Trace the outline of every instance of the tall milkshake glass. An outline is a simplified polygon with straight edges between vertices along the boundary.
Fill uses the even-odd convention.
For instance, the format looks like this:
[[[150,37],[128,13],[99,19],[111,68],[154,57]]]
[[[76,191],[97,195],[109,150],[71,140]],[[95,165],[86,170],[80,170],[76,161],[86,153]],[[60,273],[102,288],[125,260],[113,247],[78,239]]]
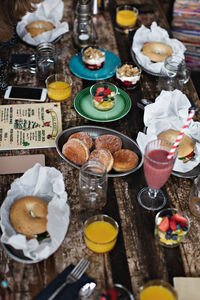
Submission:
[[[145,149],[144,160],[144,170],[145,178],[147,182],[148,186],[142,189],[137,196],[139,204],[143,207],[149,210],[158,210],[164,207],[167,201],[166,197],[160,188],[165,184],[171,173],[175,160],[177,156],[177,149],[171,159],[168,159],[167,157],[172,147],[172,144],[164,140],[157,139],[152,141],[148,143]]]

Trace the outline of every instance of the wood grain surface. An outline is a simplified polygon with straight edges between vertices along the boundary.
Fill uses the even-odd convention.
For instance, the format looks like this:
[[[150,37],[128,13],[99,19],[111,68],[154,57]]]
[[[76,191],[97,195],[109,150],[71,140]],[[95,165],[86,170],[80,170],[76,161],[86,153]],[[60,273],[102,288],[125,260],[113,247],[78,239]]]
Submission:
[[[71,217],[69,229],[62,244],[56,252],[46,260],[36,264],[24,264],[17,262],[8,256],[1,246],[0,249],[0,274],[8,283],[10,290],[10,299],[23,300],[30,300],[36,295],[63,270],[71,263],[76,264],[82,256],[89,259],[91,263],[86,273],[97,282],[97,291],[103,290],[108,283],[111,287],[113,282],[122,284],[134,293],[135,299],[139,299],[139,287],[147,281],[157,278],[172,282],[174,276],[200,276],[200,221],[191,214],[188,205],[188,198],[193,180],[171,176],[163,188],[168,198],[167,206],[180,208],[188,215],[191,221],[191,229],[185,241],[178,247],[171,249],[164,248],[157,244],[154,238],[154,223],[155,213],[144,210],[137,203],[137,193],[146,184],[142,168],[137,172],[125,177],[109,179],[107,204],[102,211],[115,218],[120,226],[120,230],[116,246],[109,254],[103,255],[94,254],[86,248],[83,239],[83,223],[80,217],[80,208],[78,196],[78,171],[62,160],[55,149],[35,149],[31,150],[1,151],[0,155],[5,156],[41,153],[45,154],[46,166],[55,167],[63,174],[66,189],[71,210]],[[158,79],[143,72],[141,77],[140,84],[134,91],[128,92],[132,102],[131,111],[123,119],[105,124],[88,121],[76,113],[73,104],[75,96],[85,87],[90,86],[93,82],[81,79],[71,74],[73,81],[72,96],[66,101],[62,102],[62,119],[63,129],[86,124],[108,127],[120,131],[135,140],[138,132],[143,130],[143,111],[135,105],[142,97],[152,99],[158,96],[160,92],[157,86]],[[94,17],[94,21],[98,36],[98,43],[101,47],[113,52],[120,57],[121,61],[131,61],[130,49],[132,41],[131,36],[121,33],[115,29],[115,6],[124,2],[123,1],[104,0],[105,9],[100,11],[98,15]],[[69,66],[70,58],[77,53],[72,41],[72,31],[74,18],[75,0],[65,0],[63,20],[69,23],[70,31],[64,35],[55,45],[59,58],[59,71],[70,73]],[[135,0],[134,4],[141,9],[138,20],[138,24],[148,26],[154,21],[164,28],[169,29],[165,16],[158,0]],[[36,76],[27,70],[13,70],[9,69],[8,74],[9,85],[19,85],[38,86]],[[12,182],[22,174],[14,175],[0,175],[0,204],[2,204]],[[197,107],[200,108],[200,102],[191,80],[184,86],[184,94],[193,99]],[[12,53],[34,53],[36,49],[20,41],[12,50]],[[1,97],[0,104],[12,104]],[[114,76],[108,81],[115,82]],[[96,299],[97,293],[91,298]],[[125,2],[132,4],[133,0]],[[196,120],[200,119],[198,113]]]

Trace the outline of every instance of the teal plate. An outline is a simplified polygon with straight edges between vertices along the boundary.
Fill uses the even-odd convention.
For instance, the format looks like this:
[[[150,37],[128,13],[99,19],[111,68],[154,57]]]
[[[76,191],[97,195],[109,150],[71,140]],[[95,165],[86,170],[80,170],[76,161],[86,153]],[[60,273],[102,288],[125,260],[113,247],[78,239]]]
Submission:
[[[89,120],[97,122],[110,122],[118,120],[125,116],[130,110],[131,108],[132,103],[130,98],[127,93],[122,90],[118,88],[119,93],[117,96],[116,104],[115,104],[114,108],[108,111],[100,111],[93,107],[92,101],[90,93],[90,87],[86,87],[88,88],[83,89],[76,97],[74,100],[74,106],[77,113],[83,117]]]

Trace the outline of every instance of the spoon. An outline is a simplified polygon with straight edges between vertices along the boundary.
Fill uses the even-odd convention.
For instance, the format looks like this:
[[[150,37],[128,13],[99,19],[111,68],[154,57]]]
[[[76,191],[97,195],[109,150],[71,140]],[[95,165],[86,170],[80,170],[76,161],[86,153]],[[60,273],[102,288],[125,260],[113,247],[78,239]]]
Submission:
[[[80,289],[79,294],[79,298],[77,299],[81,300],[85,300],[89,298],[92,294],[93,293],[96,286],[96,283],[94,282],[91,282],[87,283]]]

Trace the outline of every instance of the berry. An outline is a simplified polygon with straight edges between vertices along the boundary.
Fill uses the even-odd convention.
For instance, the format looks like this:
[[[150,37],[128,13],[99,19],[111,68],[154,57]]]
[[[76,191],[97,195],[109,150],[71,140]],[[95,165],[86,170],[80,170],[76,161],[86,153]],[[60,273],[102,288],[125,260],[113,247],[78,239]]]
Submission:
[[[168,229],[167,232],[167,234],[171,234],[172,233],[172,229]]]
[[[166,234],[166,238],[167,240],[171,239],[171,235],[170,234]]]
[[[179,224],[177,224],[176,227],[176,229],[181,229],[181,225]]]
[[[164,217],[158,227],[159,230],[165,232],[169,229],[169,221],[168,217]]]
[[[101,92],[100,91],[99,96],[103,96],[103,93]]]
[[[109,95],[111,92],[110,88],[106,88],[108,89],[104,89],[103,94],[105,95]]]
[[[176,226],[177,224],[175,219],[173,215],[170,219],[169,224],[170,228],[172,231],[176,230]]]
[[[178,213],[177,212],[174,216],[174,218],[175,218],[177,222],[188,222],[188,220],[183,216]]]
[[[104,85],[104,89],[107,89],[109,87],[106,85]]]
[[[172,240],[177,240],[178,237],[177,234],[174,234],[171,236]]]
[[[182,227],[183,232],[184,231],[188,231],[188,228],[184,226],[185,227]]]
[[[104,87],[98,87],[96,90],[96,94],[98,94],[104,91]]]
[[[180,223],[181,227],[188,227],[188,224],[186,223],[181,223],[183,222]]]

